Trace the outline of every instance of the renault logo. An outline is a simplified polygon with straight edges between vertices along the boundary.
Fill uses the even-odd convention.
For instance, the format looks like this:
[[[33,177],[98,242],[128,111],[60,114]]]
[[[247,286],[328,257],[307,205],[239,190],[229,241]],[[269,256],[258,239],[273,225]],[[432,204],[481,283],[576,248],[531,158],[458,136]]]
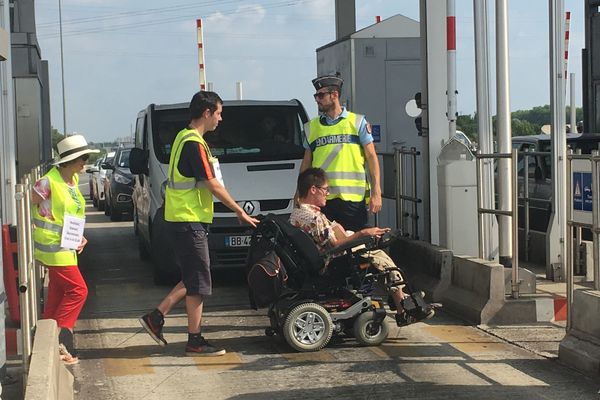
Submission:
[[[252,201],[246,201],[242,207],[243,209],[248,215],[253,215],[251,214],[255,211],[255,207]]]

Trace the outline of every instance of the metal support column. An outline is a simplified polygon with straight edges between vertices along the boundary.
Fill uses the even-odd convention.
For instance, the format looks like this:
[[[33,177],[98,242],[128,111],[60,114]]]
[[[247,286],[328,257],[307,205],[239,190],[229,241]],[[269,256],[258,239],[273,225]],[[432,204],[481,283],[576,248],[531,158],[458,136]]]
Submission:
[[[478,140],[480,149],[483,154],[489,154],[494,153],[492,129],[492,118],[490,108],[490,82],[488,46],[488,26],[487,22],[488,0],[473,0],[474,18],[475,58],[477,105]],[[482,235],[479,240],[480,258],[488,260],[497,258],[498,244],[492,232],[495,224],[495,217],[487,214],[482,216],[481,227]],[[477,190],[481,198],[481,203],[484,208],[492,209],[494,202],[494,182],[493,159],[484,159],[481,174],[484,178],[477,181],[483,186]]]
[[[498,153],[508,154],[512,151],[511,130],[510,95],[509,60],[508,31],[508,0],[496,0],[496,68],[497,80],[496,84],[497,106],[497,125]],[[499,205],[501,210],[513,209],[511,187],[511,158],[503,158],[498,161]],[[505,215],[499,215],[499,239],[500,263],[506,266],[510,266],[513,253],[512,242],[513,244],[510,218]]]

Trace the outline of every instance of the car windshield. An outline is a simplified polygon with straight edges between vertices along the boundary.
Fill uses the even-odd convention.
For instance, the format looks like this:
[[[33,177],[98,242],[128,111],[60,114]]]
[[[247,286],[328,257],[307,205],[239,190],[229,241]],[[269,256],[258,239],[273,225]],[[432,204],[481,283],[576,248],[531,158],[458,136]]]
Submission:
[[[131,150],[129,149],[125,149],[127,150],[122,150],[119,155],[117,162],[117,166],[123,168],[129,168],[129,157]]]
[[[218,157],[221,163],[245,162],[298,159],[302,158],[304,151],[302,144],[302,123],[298,106],[274,105],[242,105],[240,106],[225,106],[222,114],[223,120],[214,132],[208,132],[204,137],[211,149],[213,156]],[[188,110],[186,109],[162,110],[153,113],[152,120],[155,146],[156,156],[163,163],[168,163],[172,144],[177,133],[188,125]]]

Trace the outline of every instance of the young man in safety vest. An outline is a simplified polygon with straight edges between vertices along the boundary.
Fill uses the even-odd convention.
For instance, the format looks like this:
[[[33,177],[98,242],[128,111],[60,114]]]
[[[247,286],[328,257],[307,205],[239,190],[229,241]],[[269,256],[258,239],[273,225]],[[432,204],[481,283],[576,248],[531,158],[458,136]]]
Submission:
[[[162,334],[165,314],[185,296],[186,308],[188,320],[188,340],[185,354],[195,356],[217,356],[225,354],[225,350],[209,344],[201,334],[201,322],[204,296],[212,295],[212,287],[208,243],[208,226],[213,221],[213,196],[219,199],[222,203],[235,212],[240,222],[256,226],[258,220],[249,216],[241,209],[222,184],[218,160],[213,157],[203,135],[207,132],[213,131],[221,120],[222,99],[214,92],[200,91],[193,96],[189,108],[191,121],[188,127],[178,133],[171,148],[165,203],[165,219],[173,240],[175,259],[181,270],[182,279],[156,309],[140,318],[140,323],[159,345],[163,346],[167,344]]]
[[[382,206],[379,165],[371,132],[371,127],[363,115],[353,113],[340,105],[340,97],[343,80],[337,76],[322,76],[311,81],[317,91],[314,95],[320,115],[305,124],[304,156],[300,173],[310,167],[321,168],[325,171],[329,179],[330,192],[327,198],[327,205],[321,209],[328,219],[338,222],[349,230],[358,231],[365,227],[368,219],[367,206],[372,213],[378,213]],[[367,179],[365,166],[369,167],[370,183]]]

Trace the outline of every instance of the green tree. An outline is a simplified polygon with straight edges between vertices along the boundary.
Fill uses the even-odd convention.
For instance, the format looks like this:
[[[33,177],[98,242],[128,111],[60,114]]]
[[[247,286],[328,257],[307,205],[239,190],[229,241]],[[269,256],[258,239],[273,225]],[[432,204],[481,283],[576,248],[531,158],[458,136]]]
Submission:
[[[57,143],[63,139],[64,139],[64,135],[61,133],[56,128],[52,127],[51,130],[51,140],[53,151],[56,152],[57,148]]]

